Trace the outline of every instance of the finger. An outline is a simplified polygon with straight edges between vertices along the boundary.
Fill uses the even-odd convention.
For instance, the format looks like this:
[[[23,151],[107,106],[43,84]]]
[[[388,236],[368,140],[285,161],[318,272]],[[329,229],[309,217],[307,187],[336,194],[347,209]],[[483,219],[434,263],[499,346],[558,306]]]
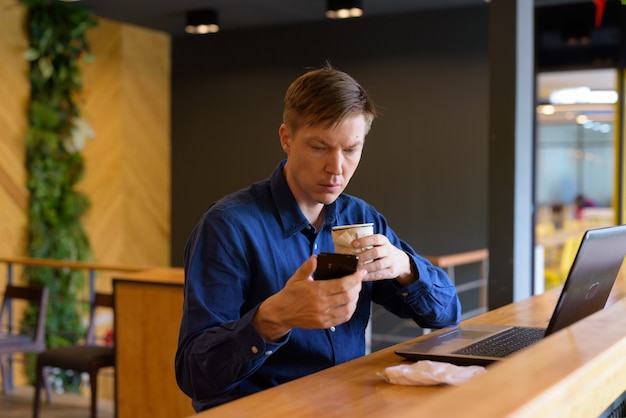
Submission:
[[[356,287],[360,291],[362,282],[366,279],[368,271],[359,268],[356,272],[340,278],[320,281],[316,281],[320,289],[322,289],[320,294],[326,297],[331,297],[353,291]]]
[[[338,279],[337,286],[337,292],[343,292],[350,291],[351,289],[358,288],[360,292],[361,282],[366,279],[368,273],[366,269],[359,268],[356,272],[342,278]]]
[[[365,268],[369,264],[384,257],[384,247],[367,247],[358,253],[359,261],[359,267]],[[370,266],[366,268],[370,271],[375,266]]]
[[[332,295],[328,295],[329,310],[328,311],[329,314],[334,311],[348,309],[353,311],[359,298],[359,295],[362,288],[362,283],[368,272],[361,270],[353,275],[338,280],[337,284],[340,291]]]
[[[363,249],[361,248],[380,246],[385,245],[388,241],[386,236],[381,234],[373,234],[375,235],[370,235],[358,238],[352,241],[352,247],[358,249]]]

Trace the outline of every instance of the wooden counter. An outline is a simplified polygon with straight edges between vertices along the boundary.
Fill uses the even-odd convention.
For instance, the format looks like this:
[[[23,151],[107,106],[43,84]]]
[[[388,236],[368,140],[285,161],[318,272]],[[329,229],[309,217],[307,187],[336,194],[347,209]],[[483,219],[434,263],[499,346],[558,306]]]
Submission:
[[[322,416],[327,417],[478,417],[594,417],[601,413],[626,389],[626,287],[623,275],[615,286],[609,302],[611,306],[544,340],[503,362],[490,366],[487,373],[459,386],[429,387],[411,387],[388,384],[376,374],[389,366],[400,364],[404,360],[394,354],[394,346],[352,361],[200,413],[196,417],[206,418],[215,417],[248,416],[273,418],[277,416],[304,417]],[[546,327],[558,297],[559,288],[481,315],[465,322],[481,322]]]
[[[184,274],[182,269],[172,268],[160,268],[134,273],[119,275],[113,279],[115,302],[116,364],[116,379],[115,394],[116,417],[149,418],[168,418],[183,417],[194,413],[190,399],[180,391],[175,381],[174,368],[174,360],[182,311]]]

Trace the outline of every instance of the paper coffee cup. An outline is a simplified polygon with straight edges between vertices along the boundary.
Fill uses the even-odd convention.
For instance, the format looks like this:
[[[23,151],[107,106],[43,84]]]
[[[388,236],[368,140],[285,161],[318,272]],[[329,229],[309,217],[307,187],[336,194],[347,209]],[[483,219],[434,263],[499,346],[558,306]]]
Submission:
[[[363,249],[354,249],[351,244],[355,239],[374,234],[373,233],[373,223],[361,224],[345,225],[332,227],[332,237],[334,245],[334,253],[353,254],[359,254]]]

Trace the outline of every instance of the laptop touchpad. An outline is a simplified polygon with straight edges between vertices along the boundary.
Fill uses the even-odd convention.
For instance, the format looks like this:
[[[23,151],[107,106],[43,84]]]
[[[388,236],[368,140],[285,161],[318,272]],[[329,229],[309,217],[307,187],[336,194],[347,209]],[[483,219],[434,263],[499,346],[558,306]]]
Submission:
[[[454,328],[437,335],[432,335],[407,347],[400,351],[413,351],[426,353],[439,354],[451,353],[472,343],[488,337],[502,331],[508,327],[504,326],[487,324],[468,324],[460,328]]]

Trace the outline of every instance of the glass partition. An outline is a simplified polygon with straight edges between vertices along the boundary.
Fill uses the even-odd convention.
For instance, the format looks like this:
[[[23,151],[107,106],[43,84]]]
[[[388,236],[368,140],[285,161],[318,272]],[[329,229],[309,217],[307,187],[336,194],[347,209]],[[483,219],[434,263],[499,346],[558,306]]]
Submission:
[[[562,284],[569,270],[584,231],[591,228],[612,225],[614,221],[614,196],[616,173],[615,163],[616,111],[618,99],[616,91],[617,72],[613,69],[540,73],[537,78],[538,93],[535,174],[535,237],[537,262],[543,264],[544,280],[537,279],[536,293]]]

